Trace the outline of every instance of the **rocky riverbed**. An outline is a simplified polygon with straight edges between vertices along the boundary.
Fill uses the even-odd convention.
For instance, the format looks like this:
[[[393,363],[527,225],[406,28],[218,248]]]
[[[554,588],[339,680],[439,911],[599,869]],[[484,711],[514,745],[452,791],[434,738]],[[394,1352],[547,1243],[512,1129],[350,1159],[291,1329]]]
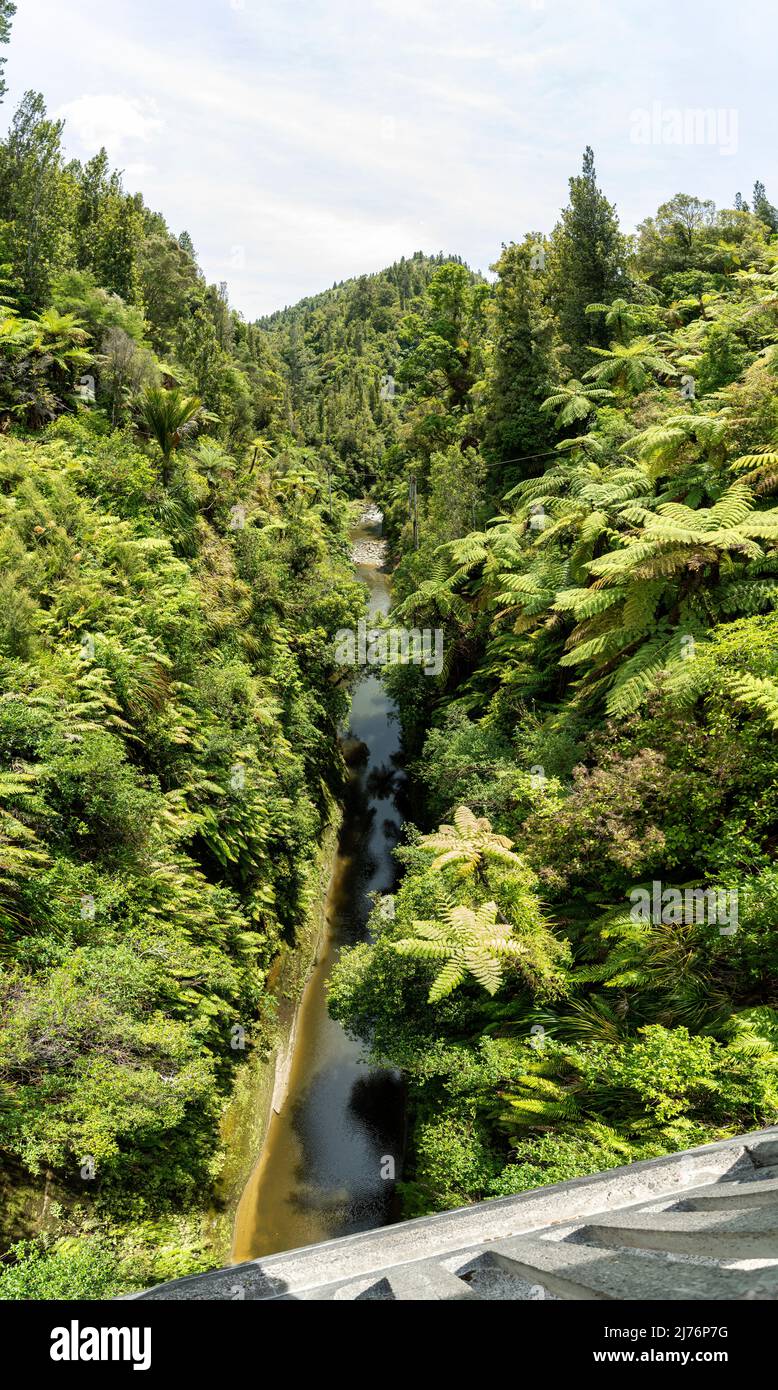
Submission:
[[[369,536],[359,536],[352,548],[352,557],[354,564],[381,568],[386,562],[387,542],[379,537]],[[357,530],[370,527],[380,527],[383,520],[383,515],[378,507],[373,504],[367,504],[359,520]]]

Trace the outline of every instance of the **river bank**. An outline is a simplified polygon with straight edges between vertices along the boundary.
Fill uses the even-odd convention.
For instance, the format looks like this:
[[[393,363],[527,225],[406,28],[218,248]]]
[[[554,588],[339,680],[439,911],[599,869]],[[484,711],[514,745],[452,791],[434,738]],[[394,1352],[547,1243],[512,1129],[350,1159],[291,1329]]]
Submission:
[[[115,1227],[111,1236],[119,1260],[130,1264],[149,1240],[170,1252],[170,1276],[179,1264],[182,1273],[199,1263],[205,1268],[230,1263],[236,1212],[259,1155],[264,1152],[273,1116],[284,1107],[295,1060],[301,1010],[308,986],[328,941],[329,898],[341,848],[342,806],[333,799],[318,851],[309,868],[305,897],[308,905],[297,929],[294,944],[283,946],[270,971],[266,985],[276,1002],[275,1020],[270,1026],[270,1042],[251,1050],[236,1071],[232,1091],[225,1103],[220,1123],[221,1167],[205,1203],[162,1218]],[[51,1242],[94,1228],[89,1204],[48,1174],[42,1184],[17,1166],[0,1172],[0,1221],[5,1249],[17,1240],[46,1236]],[[353,557],[374,563],[382,558],[382,542],[365,540],[369,554],[355,553]],[[348,740],[344,738],[344,752],[348,758]],[[376,519],[367,513],[368,523]]]
[[[327,930],[326,913],[327,894],[336,861],[341,817],[340,809],[334,802],[330,820],[323,837],[320,852],[310,871],[309,907],[293,947],[285,947],[274,965],[269,983],[278,1004],[275,1037],[270,1049],[253,1052],[238,1073],[233,1093],[224,1113],[221,1128],[226,1158],[215,1187],[214,1200],[204,1220],[204,1243],[215,1264],[230,1263],[236,1212],[247,1183],[266,1142],[273,1113],[282,1107],[288,1091],[301,1006]]]
[[[206,1265],[219,1266],[230,1262],[235,1214],[245,1186],[265,1142],[273,1109],[282,1107],[289,1081],[300,1005],[326,931],[326,899],[337,856],[341,809],[334,801],[318,855],[309,870],[308,908],[293,947],[285,947],[275,962],[269,983],[278,1005],[272,1046],[251,1052],[237,1072],[232,1094],[226,1105],[220,1125],[224,1159],[209,1205],[202,1213],[191,1209],[158,1221],[159,1240],[180,1250],[184,1269],[194,1255]],[[4,1245],[44,1235],[53,1240],[72,1235],[76,1229],[91,1229],[89,1209],[66,1187],[49,1174],[42,1183],[27,1175],[19,1164],[0,1169],[0,1228]],[[130,1261],[144,1235],[142,1226],[114,1232],[120,1254]]]
[[[249,1051],[237,1073],[219,1125],[223,1160],[207,1204],[156,1223],[153,1239],[170,1251],[170,1276],[190,1270],[193,1261],[216,1266],[387,1224],[399,1216],[394,1184],[401,1171],[405,1136],[404,1091],[397,1071],[367,1066],[361,1041],[350,1037],[328,1014],[326,985],[341,946],[364,938],[375,894],[393,891],[396,875],[393,852],[404,818],[397,802],[405,781],[396,711],[378,676],[366,671],[356,680],[348,725],[342,732],[342,748],[349,770],[342,806],[333,800],[319,851],[309,869],[306,910],[293,945],[282,948],[267,982],[277,1004],[270,1043]],[[380,511],[367,506],[352,530],[352,558],[367,593],[370,617],[387,614],[391,597]],[[17,1223],[16,1235],[65,1235],[73,1222],[72,1201],[47,1189],[16,1195],[28,1219]],[[120,1237],[122,1253],[129,1260],[142,1228],[129,1227]]]
[[[397,798],[404,778],[396,711],[378,676],[365,672],[354,687],[351,715],[342,741],[350,764],[336,858],[326,895],[324,940],[306,987],[287,1055],[291,1055],[285,1101],[272,1107],[266,1140],[238,1205],[232,1254],[236,1262],[382,1225],[398,1218],[395,1183],[401,1169],[405,1127],[403,1089],[398,1072],[367,1066],[362,1041],[350,1037],[327,1013],[326,983],[341,946],[364,938],[375,893],[392,892],[397,872],[392,854],[403,824]],[[379,511],[368,506],[351,533],[356,570],[368,592],[370,617],[388,613],[391,597]]]

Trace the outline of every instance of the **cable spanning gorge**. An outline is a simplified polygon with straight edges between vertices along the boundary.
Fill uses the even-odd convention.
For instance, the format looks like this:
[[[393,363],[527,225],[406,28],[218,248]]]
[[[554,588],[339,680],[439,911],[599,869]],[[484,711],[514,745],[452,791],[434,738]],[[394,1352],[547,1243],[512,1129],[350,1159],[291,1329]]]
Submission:
[[[450,254],[413,253],[254,320],[200,268],[192,235],[174,232],[100,153],[74,160],[66,128],[17,69],[20,104],[0,142],[3,263],[0,441],[0,1301],[113,1300],[217,1271],[241,1289],[240,1262],[262,1261],[257,1297],[316,1288],[355,1298],[452,1288],[456,1298],[516,1287],[517,1268],[625,1298],[679,1284],[676,1255],[704,1236],[723,1297],[748,1287],[728,1257],[774,1261],[776,1154],[747,1137],[778,1122],[778,219],[752,149],[718,190],[719,208],[695,185],[621,221],[588,145],[542,235],[513,217],[493,228],[491,276]],[[608,1195],[660,1170],[694,1207],[619,1215]],[[714,1193],[686,1158],[722,1143],[749,1151],[725,1155]],[[260,227],[247,278],[271,293],[273,260]],[[564,1187],[584,1228],[560,1240],[558,1194]],[[14,0],[0,0],[0,97],[3,57]]]

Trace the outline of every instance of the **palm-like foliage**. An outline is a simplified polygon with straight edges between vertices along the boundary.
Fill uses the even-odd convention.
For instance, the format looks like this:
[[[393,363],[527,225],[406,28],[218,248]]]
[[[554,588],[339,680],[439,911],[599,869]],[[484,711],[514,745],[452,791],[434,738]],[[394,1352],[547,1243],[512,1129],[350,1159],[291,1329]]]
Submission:
[[[776,491],[778,487],[778,450],[768,445],[756,450],[753,454],[744,455],[733,462],[731,466],[733,472],[740,475],[742,481],[751,488],[755,494],[761,495]]]
[[[603,315],[603,321],[608,331],[614,333],[618,341],[624,344],[629,342],[633,332],[640,320],[639,306],[632,305],[622,298],[617,298],[609,303],[595,303],[587,305],[586,310],[587,315]]]
[[[551,1128],[560,1122],[576,1120],[581,1125],[583,1118],[577,1099],[584,1089],[579,1077],[565,1064],[564,1053],[556,1049],[549,1055],[545,1050],[528,1061],[520,1082],[504,1090],[501,1095],[503,1106],[501,1117],[502,1124],[509,1130],[523,1129],[528,1127],[540,1129]]]
[[[556,388],[552,395],[545,399],[540,407],[541,412],[548,414],[556,412],[556,426],[560,430],[589,418],[598,406],[613,399],[613,394],[608,388],[587,385],[575,379],[572,379]]]
[[[37,326],[33,321],[24,319],[14,310],[6,309],[0,322],[0,351],[4,357],[10,357],[32,349],[37,337]]]
[[[647,469],[652,478],[683,468],[685,472],[692,460],[703,459],[711,465],[720,465],[724,457],[729,419],[725,409],[715,414],[704,412],[671,415],[633,437],[624,448],[624,452],[635,455]]]
[[[763,611],[775,602],[778,529],[778,511],[754,511],[754,496],[744,480],[739,480],[707,508],[698,504],[715,483],[703,460],[722,451],[727,416],[723,413],[673,417],[630,442],[646,462],[601,463],[578,441],[566,441],[565,457],[539,477],[524,481],[510,495],[517,505],[514,516],[448,547],[457,569],[447,583],[468,583],[470,602],[489,609],[496,629],[509,617],[516,637],[544,630],[553,641],[566,644],[555,659],[562,668],[587,668],[578,685],[578,700],[605,696],[610,713],[627,713],[638,707],[662,675],[688,655],[689,639],[699,640],[718,617]],[[777,458],[769,451],[740,459],[734,467],[768,486]],[[510,653],[498,636],[492,644],[502,683],[510,680],[509,661],[526,671],[527,653]],[[657,493],[651,468],[664,471],[685,455],[687,468]],[[542,506],[544,528],[532,531],[532,513]],[[771,692],[762,692],[762,712],[767,712]]]
[[[644,514],[652,485],[644,469],[634,464],[600,464],[585,443],[592,437],[587,435],[583,441],[564,441],[571,458],[561,459],[541,476],[522,482],[508,496],[517,503],[514,517],[491,528],[481,536],[467,537],[449,546],[453,559],[459,566],[455,576],[461,579],[477,566],[480,572],[475,584],[479,603],[492,606],[495,623],[509,616],[514,622],[514,633],[521,634],[546,623],[557,624],[554,607],[559,590],[567,590],[571,583],[587,581],[586,567],[597,547],[614,540]],[[544,527],[533,531],[532,520],[536,508],[544,510]]]
[[[511,924],[499,919],[496,902],[488,902],[474,909],[463,906],[445,906],[441,921],[415,921],[413,925],[416,936],[392,942],[393,948],[401,954],[417,959],[443,962],[430,990],[429,1000],[432,1004],[450,995],[471,974],[491,996],[497,992],[503,980],[503,961],[523,955],[525,948],[512,935]]]
[[[24,803],[31,798],[35,779],[30,772],[0,772],[0,944],[9,928],[13,931],[20,921],[19,898],[22,886],[27,881],[48,862],[48,856],[33,830],[25,821],[31,817]]]
[[[738,573],[747,575],[749,563],[765,558],[761,541],[773,546],[778,539],[778,511],[755,513],[749,488],[736,482],[713,507],[694,510],[679,503],[660,504],[656,514],[646,512],[624,544],[586,565],[593,584],[559,594],[556,609],[571,613],[577,620],[560,663],[564,666],[590,665],[581,687],[583,692],[612,687],[607,706],[612,713],[627,713],[641,703],[663,670],[684,657],[684,638],[699,636],[715,616],[716,593],[723,572],[729,581]]]
[[[185,438],[196,432],[202,417],[202,403],[198,397],[188,395],[180,388],[167,389],[150,385],[141,398],[140,411],[143,424],[149,435],[156,440],[161,451],[163,463],[162,474],[163,486],[169,485],[172,469],[172,457]]]
[[[770,676],[743,669],[748,660],[747,648],[743,653],[743,663],[723,664],[717,658],[710,641],[702,641],[697,647],[694,661],[679,663],[669,671],[665,687],[671,701],[681,708],[687,708],[713,691],[767,724],[773,732],[778,731],[778,682]],[[778,605],[778,580],[763,581],[764,589],[757,580],[745,588],[756,588],[755,612]]]
[[[314,499],[321,493],[322,481],[314,470],[304,461],[300,460],[275,477],[272,495],[282,509],[292,515],[298,515],[313,503]]]
[[[274,456],[271,442],[261,436],[256,436],[249,447],[250,461],[248,472],[251,476],[259,465],[260,472],[272,462]]]
[[[629,343],[614,343],[610,349],[589,348],[602,360],[585,374],[586,379],[625,391],[633,395],[640,393],[656,378],[669,378],[677,375],[677,370],[670,361],[657,350],[651,338],[641,338]]]
[[[35,321],[35,335],[34,344],[36,351],[48,357],[62,374],[88,365],[92,355],[85,347],[88,337],[84,324],[72,313],[61,313],[50,307],[40,313]]]
[[[471,931],[476,933],[467,950],[488,945],[487,954],[513,957],[525,984],[547,998],[565,993],[569,955],[566,944],[555,936],[541,909],[535,875],[513,848],[511,839],[494,831],[488,819],[476,816],[467,806],[458,807],[450,824],[441,825],[436,833],[421,837],[420,846],[435,856],[428,868],[442,880],[438,893],[446,905],[443,914],[452,963],[440,985],[447,993],[462,981],[456,970],[466,967],[493,992],[489,982],[498,988],[500,978],[493,964],[474,968],[474,958],[463,954]],[[440,924],[414,923],[415,940],[422,940],[421,954],[444,959]],[[406,954],[414,954],[414,948],[402,946]],[[480,898],[488,898],[486,907],[479,903]],[[456,909],[451,907],[454,896],[457,900]]]
[[[431,625],[444,627],[446,635],[442,672],[442,677],[446,678],[455,660],[461,645],[466,642],[473,623],[473,613],[467,601],[458,591],[458,583],[462,573],[452,572],[443,552],[434,557],[430,570],[430,577],[422,582],[393,612],[401,621],[424,622]],[[474,550],[482,554],[481,541],[470,537]]]
[[[53,418],[64,408],[68,389],[75,375],[82,373],[93,358],[86,346],[87,334],[80,320],[72,314],[61,314],[52,309],[45,310],[34,319],[23,319],[15,310],[5,308],[0,319],[0,409],[8,416],[21,419],[36,428]]]
[[[680,919],[671,923],[635,920],[629,908],[620,907],[607,913],[592,924],[588,949],[595,958],[604,956],[596,965],[582,967],[577,973],[580,981],[595,982],[614,994],[629,1000],[627,1024],[633,1029],[647,1022],[659,1022],[667,1026],[683,1025],[697,1030],[720,1023],[726,1002],[725,993],[716,979],[709,948],[710,927],[694,921],[694,909],[681,908]]]
[[[467,878],[482,870],[486,861],[493,860],[515,866],[522,864],[520,858],[512,850],[512,840],[495,832],[487,818],[477,816],[467,807],[461,806],[455,811],[452,824],[442,824],[435,833],[422,837],[421,844],[437,853],[432,868],[439,869],[455,865],[458,877]]]

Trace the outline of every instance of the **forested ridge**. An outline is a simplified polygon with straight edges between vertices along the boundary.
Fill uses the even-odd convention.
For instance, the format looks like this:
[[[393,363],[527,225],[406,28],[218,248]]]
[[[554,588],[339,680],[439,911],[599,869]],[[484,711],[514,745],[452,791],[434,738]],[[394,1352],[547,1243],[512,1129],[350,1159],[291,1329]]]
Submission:
[[[406,873],[396,898],[376,904],[372,940],[343,955],[331,992],[334,1014],[409,1078],[411,1126],[403,1192],[406,1216],[515,1192],[774,1123],[778,1115],[778,879],[775,871],[778,702],[778,240],[778,217],[761,183],[727,210],[679,193],[626,237],[587,152],[555,229],[504,245],[490,285],[455,264],[437,270],[418,309],[402,321],[396,434],[376,481],[397,558],[394,621],[443,630],[445,664],[436,680],[412,665],[395,667],[386,676],[400,704],[421,824],[398,853]]]
[[[442,253],[432,258],[418,251],[381,272],[351,280],[262,319],[258,323],[283,370],[293,428],[303,441],[316,447],[329,472],[333,472],[347,489],[358,492],[371,486],[376,474],[397,438],[396,396],[401,384],[396,380],[413,327],[408,318],[439,268],[462,262]]]
[[[0,570],[0,784],[0,1136],[3,1242],[0,1295],[7,1297],[102,1297],[214,1264],[202,1227],[224,1156],[219,1124],[239,1068],[273,1043],[275,1002],[267,977],[282,943],[291,944],[308,909],[322,830],[333,815],[344,775],[336,734],[348,708],[347,692],[332,655],[332,633],[364,612],[348,551],[349,506],[294,420],[287,374],[267,335],[229,309],[225,288],[206,284],[187,234],[175,236],[109,168],[104,152],[84,166],[64,159],[61,124],[48,119],[42,98],[29,93],[0,148]],[[18,1242],[33,1231],[42,1211],[43,1237]]]
[[[377,902],[370,941],[344,952],[331,988],[331,1011],[408,1079],[411,1127],[402,1194],[405,1216],[507,1194],[778,1120],[778,997],[775,735],[778,724],[778,216],[761,184],[727,210],[679,193],[628,236],[599,184],[589,149],[554,231],[505,243],[489,280],[455,257],[414,254],[251,324],[230,306],[227,286],[207,284],[188,233],[173,233],[98,153],[84,165],[65,156],[62,125],[28,92],[0,146],[0,1153],[6,1214],[0,1297],[102,1297],[208,1266],[201,1219],[225,1156],[218,1126],[241,1065],[272,1044],[274,1001],[267,974],[308,910],[312,867],[344,781],[337,737],[349,704],[332,637],[364,614],[346,539],[354,500],[369,491],[382,507],[395,566],[395,622],[443,629],[445,662],[439,678],[402,665],[385,674],[400,708],[419,824],[397,852],[405,872],[396,898]],[[635,889],[679,889],[682,904],[657,919],[633,912]],[[50,1193],[45,1234],[19,1242],[28,1192]],[[14,6],[0,0],[0,41],[6,41]]]

